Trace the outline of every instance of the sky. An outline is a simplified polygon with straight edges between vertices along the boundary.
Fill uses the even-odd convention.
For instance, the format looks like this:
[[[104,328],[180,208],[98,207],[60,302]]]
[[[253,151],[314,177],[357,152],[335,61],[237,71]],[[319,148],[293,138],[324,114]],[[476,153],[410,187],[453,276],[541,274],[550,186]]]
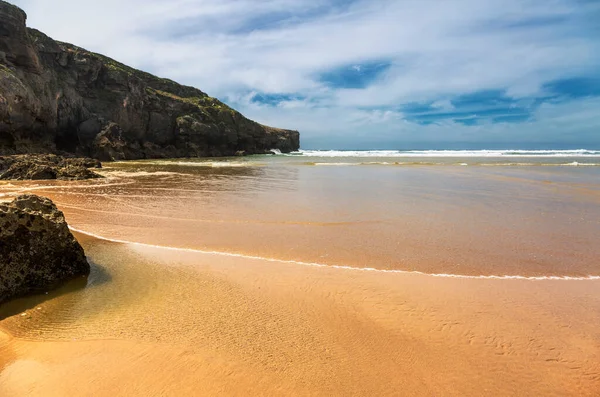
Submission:
[[[300,130],[302,149],[363,149],[586,148],[600,148],[600,0],[151,0],[11,0],[28,13],[28,26],[37,28],[57,40],[66,41],[113,58],[134,67],[196,87],[234,107],[248,117],[267,125]]]

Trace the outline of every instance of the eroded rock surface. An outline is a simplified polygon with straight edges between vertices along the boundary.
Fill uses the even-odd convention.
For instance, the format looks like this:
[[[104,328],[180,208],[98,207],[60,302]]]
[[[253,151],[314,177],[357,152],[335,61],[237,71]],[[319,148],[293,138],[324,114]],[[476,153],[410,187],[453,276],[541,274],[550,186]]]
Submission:
[[[83,249],[70,232],[63,214],[49,199],[31,195],[18,196],[12,203],[0,203],[0,302],[16,297],[36,292],[45,292],[72,278],[89,274],[90,268]]]
[[[69,44],[55,41],[37,30],[26,28],[26,14],[16,6],[0,0],[0,154],[69,152],[105,160],[115,160],[172,157],[228,156],[238,153],[252,154],[265,153],[272,149],[288,152],[299,149],[299,132],[264,126],[250,120],[218,100],[195,88],[181,85],[129,67],[106,57]]]
[[[67,158],[51,154],[49,155],[20,155],[0,157],[0,180],[45,180],[49,179],[76,180],[101,178],[103,177],[87,168],[101,168],[101,163],[97,160],[89,158]]]

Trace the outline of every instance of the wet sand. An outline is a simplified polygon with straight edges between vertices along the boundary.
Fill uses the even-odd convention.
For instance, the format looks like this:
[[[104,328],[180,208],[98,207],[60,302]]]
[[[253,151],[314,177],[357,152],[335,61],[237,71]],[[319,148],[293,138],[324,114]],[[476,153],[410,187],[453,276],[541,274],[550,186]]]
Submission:
[[[600,249],[597,238],[600,233],[600,167],[376,166],[310,166],[294,163],[282,166],[276,163],[234,160],[213,162],[219,167],[184,165],[179,162],[140,162],[108,164],[103,173],[108,179],[85,182],[14,182],[9,186],[0,184],[0,191],[37,193],[51,198],[64,211],[71,226],[103,237],[167,246],[333,265],[465,275],[578,276],[600,275],[598,264]]]
[[[45,295],[17,300],[0,307],[0,396],[102,396],[264,395],[597,396],[600,392],[600,277],[597,240],[600,216],[597,170],[436,167],[274,167],[270,165],[202,167],[113,164],[104,181],[1,184],[0,194],[31,192],[51,197],[63,211],[72,227],[112,239],[144,243],[120,243],[75,232],[92,264],[92,274]]]
[[[12,337],[0,341],[0,395],[27,395],[195,395],[199,393],[245,395],[252,393],[263,395],[551,395],[595,396],[600,389],[600,281],[548,281],[463,279],[310,267],[248,259],[154,249],[99,241],[81,237],[93,261],[107,265],[100,271],[96,264],[88,288],[63,291],[60,297],[29,305],[26,314],[5,318],[0,324]],[[27,307],[27,299],[12,305]]]

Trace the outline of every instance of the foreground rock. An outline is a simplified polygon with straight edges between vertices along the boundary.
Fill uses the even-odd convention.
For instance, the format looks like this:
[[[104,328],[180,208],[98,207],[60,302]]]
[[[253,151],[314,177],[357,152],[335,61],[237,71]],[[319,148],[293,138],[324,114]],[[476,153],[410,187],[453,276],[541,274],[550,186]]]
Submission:
[[[49,179],[72,180],[79,180],[88,179],[101,178],[103,177],[87,168],[101,168],[101,163],[97,160],[86,158],[66,158],[55,155],[16,155],[10,156],[0,157],[0,180],[45,180]]]
[[[184,86],[129,67],[106,57],[69,44],[55,41],[37,30],[26,28],[26,15],[20,8],[0,0],[0,154],[34,153],[63,151],[104,160],[117,160],[172,157],[229,156],[238,153],[252,154],[265,153],[272,149],[288,152],[299,149],[299,132],[266,127],[250,120],[218,100],[195,88]]]
[[[30,293],[47,291],[72,278],[89,274],[90,268],[85,256],[83,249],[70,232],[62,212],[48,199],[32,195],[24,195],[16,198],[13,202],[0,204],[0,302]]]

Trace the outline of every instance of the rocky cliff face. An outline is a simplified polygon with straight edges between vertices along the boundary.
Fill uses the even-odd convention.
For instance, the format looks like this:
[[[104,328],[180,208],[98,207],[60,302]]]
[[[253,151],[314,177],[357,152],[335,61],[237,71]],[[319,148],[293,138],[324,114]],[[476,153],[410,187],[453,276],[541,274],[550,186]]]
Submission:
[[[268,127],[250,120],[221,102],[194,88],[181,85],[134,69],[103,56],[72,45],[55,41],[35,29],[26,29],[26,14],[19,8],[0,0],[0,154],[47,152],[66,152],[108,160],[172,157],[218,156],[265,153],[272,149],[288,152],[299,149],[299,132]]]
[[[90,268],[82,248],[72,235],[61,211],[48,199],[32,195],[18,196],[12,203],[0,203],[0,303],[11,298],[34,292],[45,292],[72,278],[89,274]]]

